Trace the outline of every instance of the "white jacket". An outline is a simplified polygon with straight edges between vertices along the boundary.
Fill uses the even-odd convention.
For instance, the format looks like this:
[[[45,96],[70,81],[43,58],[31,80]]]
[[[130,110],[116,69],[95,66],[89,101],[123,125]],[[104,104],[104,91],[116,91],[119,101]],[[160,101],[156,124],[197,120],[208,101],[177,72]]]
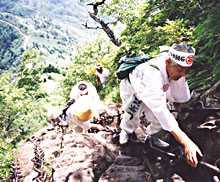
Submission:
[[[99,77],[101,84],[105,84],[105,83],[107,80],[110,74],[109,70],[107,68],[103,68],[103,70],[101,74],[100,72],[96,71],[96,75]]]
[[[138,126],[140,121],[138,120],[143,112],[147,119],[151,124],[148,126],[147,131],[150,134],[156,133],[162,128],[168,131],[172,131],[176,127],[178,127],[178,123],[174,117],[170,112],[167,107],[167,100],[180,103],[188,101],[190,98],[190,93],[188,85],[184,77],[183,77],[176,81],[169,81],[168,76],[166,70],[166,66],[165,61],[167,57],[167,53],[163,53],[157,57],[145,63],[138,65],[129,76],[130,82],[126,79],[122,80],[120,84],[120,92],[122,100],[124,107],[128,103],[130,98],[134,95],[142,102],[141,106],[138,112],[138,115],[133,118],[132,121],[129,121],[128,116],[124,118],[121,123],[121,128],[130,133],[134,131]],[[159,70],[151,66],[149,65],[154,65],[159,68]]]
[[[83,107],[86,105],[87,108],[89,104],[90,109],[91,107],[93,117],[98,117],[99,113],[104,111],[105,110],[105,106],[104,105],[101,101],[96,89],[91,82],[83,81],[81,81],[74,85],[70,93],[70,99],[75,99],[75,103],[70,106],[67,111],[67,119],[68,123],[72,123],[71,122],[78,125],[83,128],[87,129],[90,128],[90,124],[93,118],[92,118],[86,122],[84,122],[78,121],[77,117],[75,115],[75,111],[80,109],[81,105]],[[87,95],[80,96],[81,92],[78,88],[78,86],[82,83],[83,83],[87,85],[86,91],[88,92]],[[83,97],[86,97],[86,99],[79,99]],[[81,102],[86,102],[86,103],[79,103]]]

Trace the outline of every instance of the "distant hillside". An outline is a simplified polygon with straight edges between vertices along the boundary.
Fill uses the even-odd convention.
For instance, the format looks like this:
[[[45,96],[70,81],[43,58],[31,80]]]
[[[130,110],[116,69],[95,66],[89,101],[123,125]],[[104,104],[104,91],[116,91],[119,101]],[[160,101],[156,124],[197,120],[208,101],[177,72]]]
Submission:
[[[7,69],[13,64],[14,60],[18,58],[19,54],[20,56],[23,50],[21,46],[22,46],[22,41],[23,43],[24,39],[20,33],[14,28],[8,24],[1,21],[0,22],[0,33],[1,31],[0,39],[0,43],[1,47],[0,52],[0,69]]]
[[[89,20],[87,11],[87,7],[78,0],[50,0],[46,1],[26,0],[0,0],[0,44],[1,48],[0,55],[0,69],[7,69],[13,65],[15,65],[23,51],[28,48],[35,48],[40,50],[41,54],[47,56],[47,63],[57,64],[62,62],[64,66],[70,59],[75,52],[75,49],[79,42],[87,41],[90,37],[94,37],[94,31],[85,29],[82,24]]]

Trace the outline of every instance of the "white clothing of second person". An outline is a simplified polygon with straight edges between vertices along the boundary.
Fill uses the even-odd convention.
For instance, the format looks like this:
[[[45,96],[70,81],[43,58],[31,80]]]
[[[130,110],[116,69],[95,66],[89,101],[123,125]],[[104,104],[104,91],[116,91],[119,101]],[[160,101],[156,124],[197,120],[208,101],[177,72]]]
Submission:
[[[163,53],[157,57],[152,59],[145,63],[138,65],[130,74],[128,79],[123,79],[120,84],[120,93],[123,105],[125,112],[120,126],[122,130],[126,131],[126,133],[131,133],[135,131],[138,127],[140,123],[140,117],[144,113],[146,120],[150,123],[147,127],[146,134],[150,135],[154,134],[158,132],[162,129],[170,132],[171,131],[178,127],[178,123],[172,114],[167,107],[167,101],[181,103],[188,101],[190,98],[190,91],[187,83],[185,77],[183,77],[176,81],[172,80],[169,80],[166,69],[166,64],[165,62],[168,57],[168,53]],[[132,114],[131,112],[136,110],[131,110],[127,112],[130,102],[130,101],[135,98],[138,100],[134,102],[138,104],[132,108],[139,109]]]
[[[99,77],[101,84],[105,84],[107,80],[110,73],[108,69],[107,68],[103,68],[103,70],[101,74],[99,71],[96,71],[96,75]]]
[[[70,99],[75,99],[75,101],[68,109],[66,113],[67,115],[67,121],[69,124],[73,123],[85,129],[89,129],[92,121],[93,117],[98,117],[100,113],[104,111],[105,109],[105,107],[100,98],[95,87],[92,83],[85,81],[81,81],[74,85],[73,87],[70,94]],[[88,121],[81,121],[76,117],[75,112],[80,110],[80,112],[86,111],[88,109],[90,109],[92,112],[92,118],[88,119]],[[85,95],[81,95],[81,91],[78,88],[78,86],[82,83],[86,84],[87,88],[86,89],[87,94]]]

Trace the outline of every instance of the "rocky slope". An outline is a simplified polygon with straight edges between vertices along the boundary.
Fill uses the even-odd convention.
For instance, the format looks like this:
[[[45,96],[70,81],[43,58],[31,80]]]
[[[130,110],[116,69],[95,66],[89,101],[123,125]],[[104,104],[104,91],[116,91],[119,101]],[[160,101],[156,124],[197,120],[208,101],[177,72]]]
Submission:
[[[138,139],[133,138],[128,145],[121,146],[117,145],[113,132],[117,127],[117,119],[110,126],[106,126],[105,131],[101,131],[97,133],[79,133],[71,127],[67,128],[58,127],[52,128],[47,127],[36,133],[28,140],[19,146],[16,156],[16,160],[14,164],[14,179],[27,182],[35,181],[78,182],[88,182],[92,181],[107,182],[139,182],[164,181],[168,175],[170,181],[181,182],[185,181],[190,182],[197,182],[202,180],[205,182],[214,181],[218,181],[220,177],[220,137],[219,100],[215,98],[219,95],[219,92],[213,94],[213,90],[209,90],[212,92],[207,92],[199,97],[203,100],[196,101],[197,96],[190,102],[179,107],[178,121],[183,122],[181,126],[195,142],[199,145],[202,150],[204,155],[201,164],[196,168],[191,168],[182,158],[179,149],[166,133],[162,140],[167,141],[171,144],[169,148],[158,148],[158,145],[152,139],[147,143],[143,144],[143,132],[140,128],[136,132]],[[212,97],[206,97],[204,96],[211,93]],[[166,152],[161,153],[161,149]],[[174,159],[173,153],[176,155]]]
[[[63,135],[62,139],[61,133],[54,131],[46,131],[44,130],[35,135],[35,138],[23,145],[18,152],[18,159],[24,178],[23,180],[27,182],[34,181],[33,179],[36,178],[37,179],[38,174],[42,176],[43,172],[48,172],[47,175],[51,174],[53,168],[53,179],[60,182],[63,181],[70,181],[76,178],[82,179],[82,181],[92,181],[99,178],[101,174],[105,171],[114,160],[116,156],[117,151],[117,147],[114,146],[108,143],[103,143],[95,136],[91,134],[82,134],[70,133]],[[41,163],[42,161],[42,166],[38,166],[37,163]],[[38,143],[35,142],[38,138]],[[36,161],[32,160],[36,158]]]

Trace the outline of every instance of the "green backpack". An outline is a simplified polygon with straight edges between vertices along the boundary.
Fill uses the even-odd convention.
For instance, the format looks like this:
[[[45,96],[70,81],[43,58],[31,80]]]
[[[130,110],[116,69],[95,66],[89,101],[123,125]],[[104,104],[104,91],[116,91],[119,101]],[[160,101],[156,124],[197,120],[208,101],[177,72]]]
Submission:
[[[119,61],[119,67],[116,72],[117,78],[121,80],[125,78],[128,78],[129,74],[130,73],[134,70],[137,65],[138,67],[138,65],[143,63],[146,62],[151,59],[148,55],[142,55],[144,56],[139,56],[133,57],[123,56]]]

